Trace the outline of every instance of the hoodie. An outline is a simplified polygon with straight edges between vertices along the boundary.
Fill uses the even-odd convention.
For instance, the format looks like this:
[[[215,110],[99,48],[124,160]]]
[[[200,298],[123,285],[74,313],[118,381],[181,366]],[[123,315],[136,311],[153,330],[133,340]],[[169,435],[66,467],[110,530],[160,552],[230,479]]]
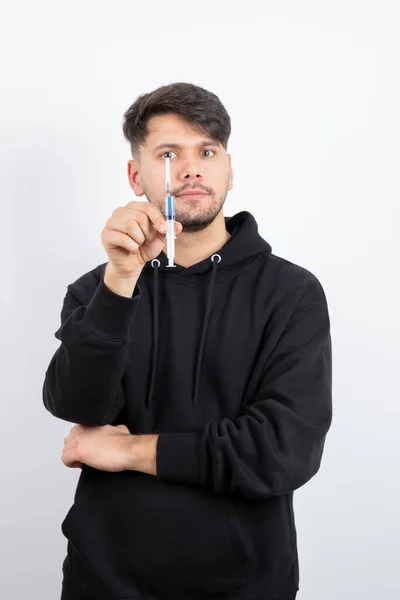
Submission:
[[[61,325],[54,335],[61,343],[49,363],[43,386],[43,404],[54,417],[86,425],[126,424],[132,434],[158,433],[156,476],[134,471],[106,472],[83,465],[73,503],[61,526],[67,541],[67,554],[63,563],[63,600],[218,600],[293,600],[299,587],[299,566],[292,494],[319,471],[325,440],[332,418],[332,369],[330,323],[326,298],[319,280],[308,270],[273,254],[270,245],[260,236],[255,218],[244,210],[224,220],[231,237],[218,253],[192,266],[168,268],[165,253],[145,265],[131,298],[116,295],[104,283],[105,262],[68,285],[61,312]]]

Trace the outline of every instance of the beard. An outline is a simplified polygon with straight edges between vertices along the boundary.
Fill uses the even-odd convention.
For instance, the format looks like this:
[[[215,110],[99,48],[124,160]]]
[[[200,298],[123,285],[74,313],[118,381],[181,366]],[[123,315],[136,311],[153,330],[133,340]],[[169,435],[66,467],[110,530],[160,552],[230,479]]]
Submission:
[[[227,193],[219,200],[217,200],[212,196],[202,200],[187,201],[187,208],[180,207],[178,209],[175,201],[175,220],[181,223],[183,228],[181,232],[192,233],[201,231],[209,226],[215,219],[221,211],[226,199]],[[163,213],[165,217],[165,209]]]
[[[227,190],[224,195],[220,199],[216,199],[212,193],[206,198],[190,201],[185,201],[178,208],[177,203],[180,203],[179,198],[175,199],[175,220],[181,223],[183,228],[181,232],[189,233],[193,233],[201,231],[208,227],[215,219],[221,211],[225,202],[227,195]],[[165,209],[165,198],[161,201],[153,201],[143,185],[144,192],[149,202],[155,204],[161,212],[164,218],[166,218]]]

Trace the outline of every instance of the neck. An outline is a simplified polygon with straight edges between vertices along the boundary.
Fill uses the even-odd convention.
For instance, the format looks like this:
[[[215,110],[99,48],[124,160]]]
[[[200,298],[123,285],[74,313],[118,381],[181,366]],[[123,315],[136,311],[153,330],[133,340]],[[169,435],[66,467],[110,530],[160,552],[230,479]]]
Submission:
[[[175,263],[186,268],[204,260],[222,248],[231,236],[226,229],[224,217],[221,211],[211,224],[204,229],[198,232],[189,233],[182,232],[175,241]],[[166,253],[166,249],[162,252]]]

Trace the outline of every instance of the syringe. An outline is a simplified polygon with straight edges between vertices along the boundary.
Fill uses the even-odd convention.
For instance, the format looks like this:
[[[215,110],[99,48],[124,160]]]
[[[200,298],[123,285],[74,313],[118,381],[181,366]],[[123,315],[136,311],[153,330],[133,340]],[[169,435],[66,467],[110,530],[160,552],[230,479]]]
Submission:
[[[166,158],[166,186],[165,209],[165,214],[167,222],[167,231],[166,235],[167,245],[167,249],[168,267],[175,267],[174,261],[175,253],[175,241],[176,237],[175,232],[175,207],[174,205],[175,197],[171,195],[170,182],[170,158]]]

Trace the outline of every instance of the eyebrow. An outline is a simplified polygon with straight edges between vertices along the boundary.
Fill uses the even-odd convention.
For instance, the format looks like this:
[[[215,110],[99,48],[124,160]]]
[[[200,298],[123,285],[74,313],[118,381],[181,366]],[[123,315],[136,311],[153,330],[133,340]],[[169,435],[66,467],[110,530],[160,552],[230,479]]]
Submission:
[[[175,143],[163,143],[154,148],[153,152],[155,152],[161,149],[167,148],[171,148],[182,149],[183,146],[179,144]],[[204,140],[194,145],[197,149],[198,148],[206,146],[214,146],[218,147],[220,144],[214,141]]]

